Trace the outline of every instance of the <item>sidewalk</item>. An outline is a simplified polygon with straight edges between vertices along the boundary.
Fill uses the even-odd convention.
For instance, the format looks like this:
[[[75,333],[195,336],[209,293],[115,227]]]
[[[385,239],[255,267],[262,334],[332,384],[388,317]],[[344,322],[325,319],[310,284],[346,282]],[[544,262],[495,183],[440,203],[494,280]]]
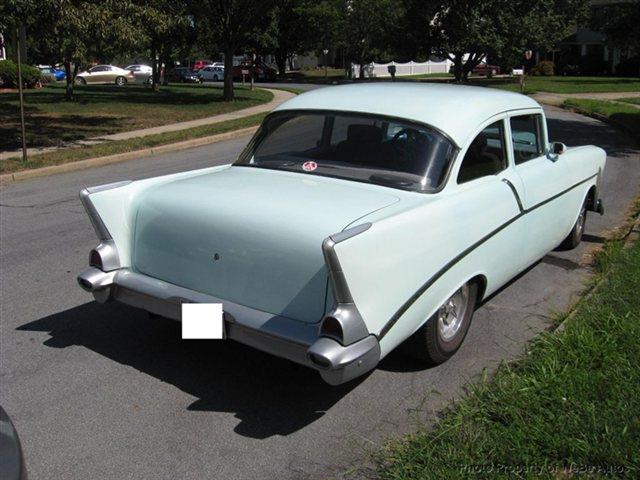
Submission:
[[[531,96],[538,102],[556,106],[561,106],[567,98],[577,98],[614,101],[621,98],[634,97],[640,97],[640,92],[607,92],[560,94],[556,93],[540,92]],[[628,103],[623,103],[626,105],[638,108],[640,108],[640,105]]]
[[[295,96],[295,94],[283,90],[263,88],[273,94],[273,99],[267,103],[231,112],[193,120],[144,129],[122,132],[114,134],[90,138],[90,139],[73,142],[61,147],[31,148],[27,148],[27,154],[30,155],[38,154],[76,146],[91,145],[109,141],[117,141],[188,129],[205,125],[209,125],[250,116],[260,113],[269,112],[285,101]],[[6,152],[0,152],[0,161],[11,158],[16,158],[22,156],[22,150],[14,150]]]

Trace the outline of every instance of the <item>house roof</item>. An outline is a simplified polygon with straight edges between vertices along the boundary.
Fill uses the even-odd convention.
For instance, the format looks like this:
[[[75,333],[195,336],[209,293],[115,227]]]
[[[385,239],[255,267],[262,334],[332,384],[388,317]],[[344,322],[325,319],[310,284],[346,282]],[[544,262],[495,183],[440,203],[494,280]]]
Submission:
[[[367,113],[402,118],[430,125],[440,130],[450,137],[459,146],[463,146],[481,122],[495,115],[511,110],[531,108],[540,108],[539,104],[529,97],[519,94],[491,88],[477,87],[447,84],[398,82],[392,83],[380,83],[352,84],[322,88],[299,95],[278,106],[274,111],[293,110],[330,110],[350,112]]]

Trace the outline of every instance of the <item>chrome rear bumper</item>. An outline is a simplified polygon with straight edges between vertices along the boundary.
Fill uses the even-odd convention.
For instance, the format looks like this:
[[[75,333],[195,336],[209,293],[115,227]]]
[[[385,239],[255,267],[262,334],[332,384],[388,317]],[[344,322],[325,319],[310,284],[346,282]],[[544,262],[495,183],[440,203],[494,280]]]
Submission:
[[[226,337],[266,352],[318,370],[325,381],[333,385],[344,383],[375,368],[380,358],[380,348],[376,335],[369,335],[345,347],[332,338],[319,337],[319,324],[308,324],[257,310],[188,289],[137,273],[125,268],[108,272],[92,267],[78,275],[78,282],[83,289],[92,293],[97,301],[103,303],[112,299],[172,319],[181,320],[181,303],[223,303]]]

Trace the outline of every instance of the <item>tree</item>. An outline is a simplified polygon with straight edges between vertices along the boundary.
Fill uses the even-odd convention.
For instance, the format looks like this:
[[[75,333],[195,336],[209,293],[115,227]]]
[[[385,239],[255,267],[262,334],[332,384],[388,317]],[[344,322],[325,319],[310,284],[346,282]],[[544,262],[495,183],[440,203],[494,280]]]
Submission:
[[[275,6],[275,0],[204,0],[194,5],[195,19],[198,32],[223,49],[225,69],[223,99],[231,102],[234,98],[233,79],[233,58],[236,53],[251,43],[251,37],[264,26],[264,20],[269,19],[272,11]]]
[[[90,55],[98,55],[104,46],[123,48],[133,44],[136,39],[136,30],[130,19],[134,13],[132,3],[124,0],[11,0],[5,7],[7,11],[7,17],[24,25],[27,31],[27,36],[30,40],[29,47],[36,53],[32,60],[54,64],[63,63],[66,73],[66,100],[72,100],[74,83],[79,66],[87,61]]]
[[[373,60],[376,54],[384,51],[389,43],[389,36],[394,32],[393,28],[396,24],[402,11],[402,7],[399,0],[352,0],[346,3],[345,20],[345,35],[348,55],[359,64],[359,78],[364,78],[364,66]]]
[[[457,81],[466,81],[470,72],[487,56],[500,57],[508,56],[521,58],[525,50],[540,48],[551,48],[568,33],[568,29],[583,16],[587,6],[587,0],[539,0],[535,2],[524,0],[488,0],[480,2],[472,2],[465,0],[446,0],[441,4],[432,21],[437,44],[436,51],[442,56],[448,57],[453,63],[454,74]]]
[[[136,4],[136,15],[140,30],[144,32],[143,40],[146,44],[150,54],[152,70],[152,83],[154,92],[160,89],[160,75],[162,63],[168,68],[174,49],[193,39],[194,35],[194,27],[193,20],[189,13],[185,2],[166,0],[139,0]],[[166,86],[168,78],[165,74],[164,81]]]
[[[273,50],[279,75],[285,75],[287,61],[293,53],[299,52],[302,47],[303,47],[306,35],[306,19],[304,15],[304,0],[279,0],[276,4],[274,15],[275,19],[274,24],[274,45]]]
[[[592,7],[592,12],[590,20],[590,25],[593,30],[603,32],[610,43],[626,52],[628,56],[640,55],[640,2],[636,1],[629,1],[616,3],[598,5]]]

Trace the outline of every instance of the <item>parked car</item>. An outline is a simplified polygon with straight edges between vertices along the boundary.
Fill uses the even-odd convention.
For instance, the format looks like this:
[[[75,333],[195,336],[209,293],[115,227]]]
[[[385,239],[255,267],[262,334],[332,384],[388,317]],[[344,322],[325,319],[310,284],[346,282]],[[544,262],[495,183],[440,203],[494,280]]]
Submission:
[[[146,65],[140,64],[135,64],[127,66],[124,70],[128,71],[133,72],[134,80],[136,83],[151,84],[153,83],[152,71],[152,67]]]
[[[224,79],[224,67],[209,65],[200,70],[197,74],[201,81],[220,81]]]
[[[341,384],[369,371],[398,346],[432,365],[445,361],[458,350],[468,330],[475,307],[554,248],[575,248],[584,233],[587,211],[603,212],[600,191],[606,153],[596,146],[571,147],[548,140],[545,112],[531,97],[494,89],[442,84],[375,84],[335,86],[298,95],[270,113],[236,163],[136,181],[127,181],[82,190],[81,198],[101,243],[89,253],[90,267],[78,276],[79,284],[101,302],[115,300],[181,321],[183,303],[222,303],[225,317],[209,320],[222,322],[225,337],[316,369],[331,384]]]
[[[168,74],[168,78],[170,82],[193,83],[198,83],[200,80],[199,76],[190,69],[186,67],[178,67],[171,70]]]
[[[501,73],[501,70],[499,66],[485,63],[479,63],[472,71],[473,75],[481,76],[485,76],[489,78]]]
[[[193,65],[192,70],[197,73],[200,70],[206,66],[213,64],[214,63],[210,60],[199,59],[195,61]]]
[[[66,78],[66,74],[64,70],[61,70],[51,66],[47,65],[39,65],[38,68],[44,77],[51,81],[51,80],[60,81],[64,80]]]
[[[17,432],[11,420],[3,408],[0,406],[0,477],[4,480],[27,480],[27,472],[20,440]]]
[[[83,84],[109,84],[114,83],[119,86],[123,86],[129,82],[134,82],[135,80],[134,72],[110,65],[98,65],[76,75],[76,82]]]

